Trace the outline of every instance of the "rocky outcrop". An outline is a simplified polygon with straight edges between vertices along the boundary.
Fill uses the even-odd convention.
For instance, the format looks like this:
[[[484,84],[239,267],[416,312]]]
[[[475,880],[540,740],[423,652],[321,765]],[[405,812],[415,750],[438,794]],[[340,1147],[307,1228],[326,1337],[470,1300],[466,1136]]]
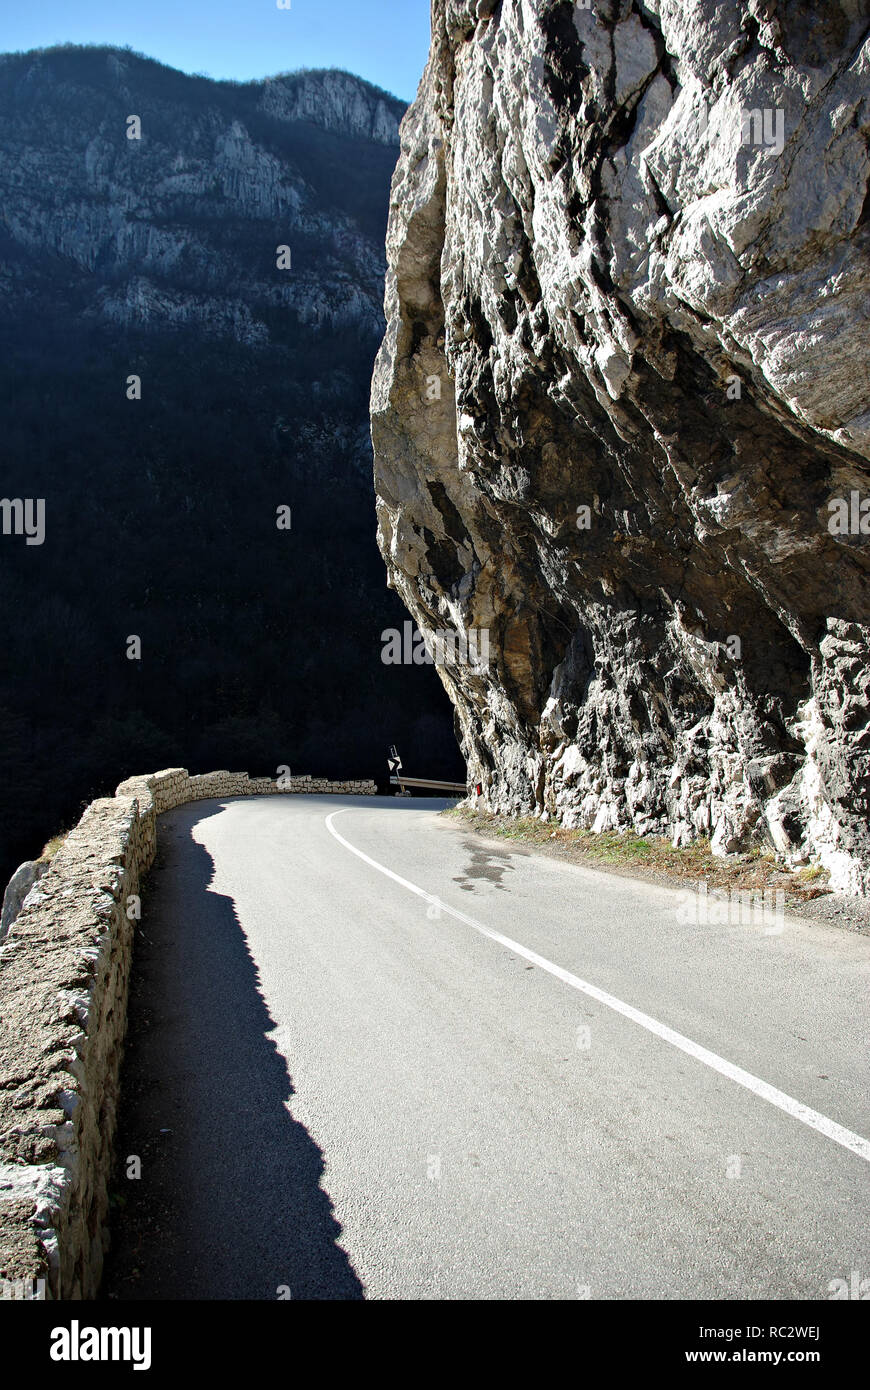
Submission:
[[[20,865],[8,883],[4,893],[0,918],[0,943],[5,938],[18,916],[31,889],[48,870],[49,864],[47,860],[27,861]]]
[[[395,98],[346,72],[330,70],[293,73],[265,81],[259,104],[261,109],[283,120],[306,120],[341,134],[375,141],[392,147],[399,143],[399,124],[404,108]]]
[[[870,892],[870,615],[867,538],[870,527],[870,224],[867,220],[870,50],[867,9],[861,1],[721,4],[716,0],[596,0],[592,6],[540,0],[434,0],[432,54],[418,98],[404,122],[388,240],[387,333],[376,368],[372,400],[380,542],[392,583],[423,628],[490,629],[489,672],[458,666],[439,670],[454,704],[470,774],[491,810],[535,812],[574,825],[709,837],[720,854],[764,837],[792,865],[820,858],[841,891]]]

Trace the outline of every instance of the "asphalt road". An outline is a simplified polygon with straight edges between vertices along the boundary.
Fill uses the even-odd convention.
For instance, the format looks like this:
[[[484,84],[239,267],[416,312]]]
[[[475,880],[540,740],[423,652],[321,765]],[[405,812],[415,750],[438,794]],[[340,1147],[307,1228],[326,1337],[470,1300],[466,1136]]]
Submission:
[[[867,1057],[870,938],[786,917],[785,930],[681,923],[676,891],[556,862],[503,842],[485,842],[437,816],[438,801],[287,797],[192,804],[162,818],[159,861],[147,886],[135,967],[118,1148],[122,1159],[105,1293],[111,1298],[360,1299],[829,1299],[831,1280],[870,1277],[870,1101]],[[126,1177],[128,1155],[141,1159],[141,1177]]]

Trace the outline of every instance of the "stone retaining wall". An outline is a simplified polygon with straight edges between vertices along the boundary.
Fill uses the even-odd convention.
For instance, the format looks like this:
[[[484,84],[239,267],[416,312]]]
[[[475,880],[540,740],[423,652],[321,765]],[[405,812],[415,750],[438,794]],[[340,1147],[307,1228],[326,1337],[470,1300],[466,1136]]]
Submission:
[[[224,771],[192,777],[182,768],[122,782],[115,797],[93,801],[55,856],[47,873],[31,890],[0,952],[0,1295],[14,1285],[19,1297],[43,1280],[46,1298],[91,1299],[98,1293],[107,1239],[108,1192],[136,915],[135,897],[156,852],[158,815],[186,802],[215,797],[320,793],[374,795],[377,787],[370,781],[334,782],[306,777],[289,778],[285,785]]]
[[[279,783],[268,778],[249,778],[249,774],[221,771],[191,777],[185,769],[170,769],[147,777],[131,778],[117,788],[117,796],[151,795],[157,815],[194,800],[255,795],[318,794],[376,795],[376,784],[369,780],[338,781],[326,779],[315,779],[308,775],[282,778]]]

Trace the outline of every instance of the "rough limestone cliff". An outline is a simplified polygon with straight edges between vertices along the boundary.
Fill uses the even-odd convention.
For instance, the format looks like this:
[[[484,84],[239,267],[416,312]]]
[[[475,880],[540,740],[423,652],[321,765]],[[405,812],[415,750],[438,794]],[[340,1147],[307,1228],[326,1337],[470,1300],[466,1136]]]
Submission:
[[[490,667],[443,666],[472,779],[492,810],[540,813],[573,825],[710,837],[717,854],[766,839],[791,865],[822,860],[840,891],[870,893],[870,605],[867,580],[870,521],[870,218],[870,25],[865,0],[595,0],[588,6],[547,0],[433,0],[433,51],[416,101],[404,122],[388,235],[387,330],[372,388],[380,542],[391,580],[422,628],[489,629]]]

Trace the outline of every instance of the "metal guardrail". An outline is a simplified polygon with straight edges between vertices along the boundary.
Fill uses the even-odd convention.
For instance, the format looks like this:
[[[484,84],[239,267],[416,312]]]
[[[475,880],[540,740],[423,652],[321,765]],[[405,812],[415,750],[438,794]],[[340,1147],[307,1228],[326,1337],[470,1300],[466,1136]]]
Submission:
[[[463,784],[451,782],[394,775],[390,779],[390,785],[399,786],[403,791],[406,787],[413,787],[444,791],[464,796],[468,789],[467,784]]]

